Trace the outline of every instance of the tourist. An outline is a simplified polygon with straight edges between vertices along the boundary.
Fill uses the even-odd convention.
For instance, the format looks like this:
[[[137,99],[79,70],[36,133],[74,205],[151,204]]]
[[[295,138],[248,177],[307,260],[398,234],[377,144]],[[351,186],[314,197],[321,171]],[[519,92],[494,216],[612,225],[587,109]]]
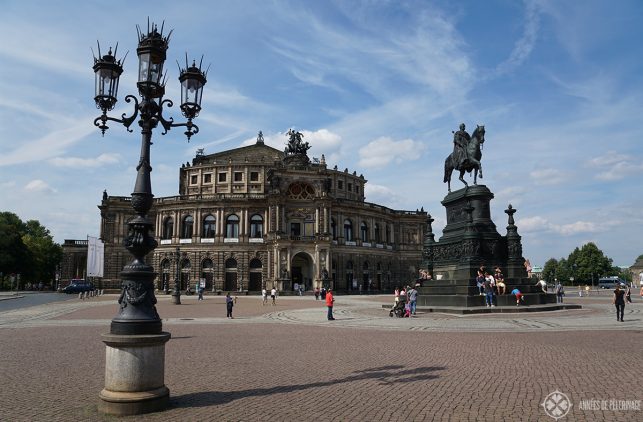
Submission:
[[[408,292],[407,297],[408,295],[409,304],[410,308],[410,312],[412,315],[416,315],[416,304],[418,292],[415,288],[411,288]]]
[[[198,300],[204,300],[203,295],[204,288],[200,285],[199,284],[198,293]]]
[[[406,303],[407,299],[407,293],[406,288],[402,288],[399,293],[399,301],[403,303]],[[407,287],[408,289],[408,286]]]
[[[320,292],[320,291],[319,287],[315,287],[314,291],[315,299],[315,300],[319,300]]]
[[[563,303],[564,289],[561,282],[557,280],[556,281],[555,291],[557,298],[557,303]]]
[[[522,303],[524,304],[525,303],[523,295],[518,288],[514,288],[511,292],[512,295],[515,295],[516,299],[516,306],[519,306],[521,302]]]
[[[627,289],[625,295],[626,302],[628,303],[632,303],[631,296],[631,286],[629,285],[628,284]]]
[[[394,301],[396,305],[399,301],[400,293],[399,287],[396,286],[395,290],[394,291]]]
[[[536,286],[540,286],[541,289],[543,293],[547,293],[547,286],[546,282],[542,279],[540,279],[536,284]]]
[[[321,300],[325,300],[326,294],[326,288],[324,287],[322,287],[320,293]]]
[[[230,294],[230,292],[229,291],[226,295],[226,302],[227,314],[227,318],[232,319],[233,319],[232,312],[234,304],[233,299]]]
[[[616,308],[616,313],[617,321],[623,322],[624,309],[625,305],[625,299],[624,301],[625,292],[620,289],[620,285],[617,284],[614,292],[613,303]]]
[[[333,316],[334,297],[333,296],[331,287],[330,289],[329,287],[326,293],[326,297],[327,313],[327,319],[330,320],[336,320]]]
[[[484,275],[481,269],[478,269],[477,271],[476,284],[479,290],[479,294],[480,296],[484,296]]]
[[[264,287],[262,290],[262,306],[266,305],[267,303],[267,291]]]
[[[272,307],[276,305],[276,298],[277,292],[276,288],[273,287],[271,290]]]
[[[494,293],[495,281],[493,277],[486,270],[485,274],[484,289],[486,297],[486,307],[495,307],[494,300]]]
[[[501,271],[500,267],[495,267],[495,275],[494,275],[496,283],[498,295],[504,295],[506,292],[506,286],[504,282],[504,276]]]

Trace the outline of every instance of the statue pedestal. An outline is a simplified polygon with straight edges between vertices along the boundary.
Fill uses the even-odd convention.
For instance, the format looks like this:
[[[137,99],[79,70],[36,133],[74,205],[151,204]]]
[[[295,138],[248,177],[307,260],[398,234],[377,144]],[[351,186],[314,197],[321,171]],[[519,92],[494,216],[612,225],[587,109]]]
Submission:
[[[509,293],[515,288],[519,289],[524,296],[526,305],[543,305],[556,303],[556,295],[543,293],[527,275],[523,263],[521,239],[513,222],[513,208],[509,209],[510,218],[506,236],[500,236],[490,215],[490,202],[494,195],[485,185],[474,185],[447,194],[442,203],[446,210],[447,222],[440,240],[435,242],[432,237],[432,233],[428,233],[424,248],[424,265],[433,272],[433,278],[418,289],[419,294],[417,302],[418,307],[458,307],[463,308],[486,307],[485,296],[480,295],[476,282],[477,270],[483,265],[492,276],[497,265],[502,270],[506,286],[504,295],[495,295],[495,306],[516,306],[515,297]]]
[[[134,415],[164,410],[169,405],[169,390],[164,383],[165,353],[165,345],[171,337],[170,333],[163,332],[159,334],[137,335],[125,335],[103,334],[103,341],[106,345],[105,387],[99,395],[100,401],[97,409],[102,413],[120,416]]]

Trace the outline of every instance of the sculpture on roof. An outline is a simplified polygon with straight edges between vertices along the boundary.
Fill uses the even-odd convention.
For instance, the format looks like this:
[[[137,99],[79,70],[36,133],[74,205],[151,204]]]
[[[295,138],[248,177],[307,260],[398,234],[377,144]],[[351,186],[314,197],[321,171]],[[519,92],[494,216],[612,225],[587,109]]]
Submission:
[[[290,129],[287,133],[289,137],[288,143],[284,151],[286,155],[290,155],[299,154],[306,155],[309,148],[310,150],[310,146],[308,142],[303,142],[302,139],[304,135],[301,132]]]

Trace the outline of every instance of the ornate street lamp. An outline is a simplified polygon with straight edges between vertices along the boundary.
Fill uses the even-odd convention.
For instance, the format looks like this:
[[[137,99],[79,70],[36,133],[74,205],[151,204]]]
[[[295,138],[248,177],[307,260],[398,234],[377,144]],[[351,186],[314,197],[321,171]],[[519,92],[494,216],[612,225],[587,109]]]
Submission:
[[[163,99],[165,91],[165,77],[163,71],[171,30],[166,37],[152,22],[151,28],[148,20],[147,32],[143,32],[137,25],[138,41],[137,53],[139,60],[137,85],[140,99],[133,95],[126,95],[125,102],[134,102],[134,111],[128,118],[124,112],[120,119],[108,116],[107,112],[114,108],[117,101],[119,78],[123,71],[122,62],[115,57],[117,48],[101,57],[99,44],[98,57],[94,57],[95,87],[95,101],[102,114],[93,121],[103,134],[108,129],[107,122],[112,121],[123,124],[129,132],[133,131],[130,127],[139,115],[138,123],[141,128],[142,139],[140,159],[137,168],[137,176],[131,202],[136,215],[128,224],[128,234],[124,244],[134,258],[121,272],[122,283],[118,314],[112,319],[110,333],[103,335],[103,341],[107,344],[105,389],[100,393],[101,403],[99,409],[106,413],[121,415],[137,414],[163,409],[169,404],[169,391],[164,384],[164,348],[171,335],[162,331],[162,322],[155,308],[154,281],[155,275],[153,266],[145,263],[145,256],[156,248],[157,243],[152,234],[154,224],[146,217],[153,203],[151,180],[150,150],[152,131],[160,123],[165,135],[172,127],[185,126],[188,140],[200,130],[192,121],[201,109],[202,90],[206,82],[206,73],[194,65],[179,70],[183,102],[180,107],[188,122],[178,123],[163,116],[163,106],[173,107],[172,100]]]

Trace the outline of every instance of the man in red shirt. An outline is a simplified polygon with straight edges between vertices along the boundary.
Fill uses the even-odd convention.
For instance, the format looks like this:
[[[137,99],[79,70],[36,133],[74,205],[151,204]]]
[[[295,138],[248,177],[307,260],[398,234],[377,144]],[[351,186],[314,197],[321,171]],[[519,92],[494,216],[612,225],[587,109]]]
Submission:
[[[327,313],[328,320],[334,320],[333,313],[332,314],[334,299],[332,292],[333,291],[329,288],[326,294],[326,303],[328,310],[328,315]]]

